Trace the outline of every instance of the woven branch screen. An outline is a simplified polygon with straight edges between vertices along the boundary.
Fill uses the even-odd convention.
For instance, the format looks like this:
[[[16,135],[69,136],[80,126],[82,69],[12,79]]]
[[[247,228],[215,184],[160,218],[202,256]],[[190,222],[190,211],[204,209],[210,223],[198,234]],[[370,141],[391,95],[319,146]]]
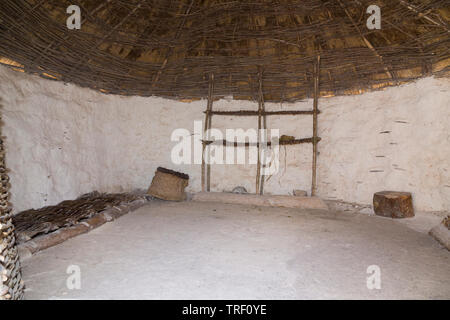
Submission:
[[[450,10],[448,0],[306,0],[251,1],[189,0],[108,0],[101,1],[83,0],[1,0],[0,8],[0,61],[17,69],[115,94],[148,96],[153,95],[183,99],[205,98],[208,93],[208,74],[214,73],[216,96],[233,96],[237,99],[256,99],[258,84],[258,67],[263,69],[264,97],[266,101],[294,101],[313,96],[313,66],[317,56],[321,56],[320,77],[321,96],[359,93],[366,90],[401,84],[427,75],[448,76],[450,57]],[[69,30],[66,25],[67,7],[72,4],[81,7],[81,30]],[[381,8],[381,29],[370,30],[366,24],[368,18],[367,7],[375,4]]]
[[[0,300],[11,300],[22,299],[23,295],[24,284],[21,278],[20,264],[18,252],[16,244],[14,227],[12,221],[10,204],[9,203],[9,179],[5,165],[5,152],[3,144],[3,137],[0,138],[0,223]],[[0,115],[0,136],[1,136],[1,113]]]

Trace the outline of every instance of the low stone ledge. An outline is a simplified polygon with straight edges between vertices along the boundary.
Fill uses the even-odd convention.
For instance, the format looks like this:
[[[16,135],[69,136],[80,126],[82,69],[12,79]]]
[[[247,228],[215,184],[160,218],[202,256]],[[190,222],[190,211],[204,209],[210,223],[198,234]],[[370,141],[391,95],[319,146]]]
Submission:
[[[234,204],[251,205],[271,207],[300,208],[298,209],[311,209],[328,210],[328,207],[324,201],[317,197],[306,197],[282,195],[266,195],[244,194],[213,192],[200,192],[193,195],[192,201],[207,202],[216,202]]]

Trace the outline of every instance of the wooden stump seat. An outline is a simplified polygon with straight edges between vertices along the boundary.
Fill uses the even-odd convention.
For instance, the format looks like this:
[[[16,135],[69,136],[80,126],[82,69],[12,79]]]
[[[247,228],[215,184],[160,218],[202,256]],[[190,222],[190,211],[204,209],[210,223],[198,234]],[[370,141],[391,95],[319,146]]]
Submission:
[[[414,217],[414,213],[412,201],[412,194],[407,192],[385,191],[374,193],[373,201],[374,211],[376,215],[393,218],[401,218]]]

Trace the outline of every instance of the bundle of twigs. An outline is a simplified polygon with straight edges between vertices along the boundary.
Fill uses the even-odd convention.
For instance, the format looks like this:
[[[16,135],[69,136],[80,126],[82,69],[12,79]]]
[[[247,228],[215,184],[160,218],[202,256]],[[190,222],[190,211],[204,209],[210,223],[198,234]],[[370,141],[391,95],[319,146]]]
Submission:
[[[11,209],[9,202],[9,179],[5,165],[5,152],[3,144],[3,138],[0,137],[0,222],[0,300],[18,299],[22,299],[23,295],[24,284],[21,277],[20,264],[15,238],[14,230],[14,226],[12,222]],[[1,137],[1,113],[0,115],[0,135]]]
[[[64,227],[69,227],[90,218],[103,211],[109,208],[130,203],[143,197],[140,195],[127,193],[107,194],[102,194],[97,192],[93,192],[84,195],[75,200],[66,200],[54,206],[49,206],[38,209],[33,209],[21,212],[17,214],[13,217],[13,221],[16,228],[17,239],[18,243],[23,243],[39,235],[46,234],[57,230]]]

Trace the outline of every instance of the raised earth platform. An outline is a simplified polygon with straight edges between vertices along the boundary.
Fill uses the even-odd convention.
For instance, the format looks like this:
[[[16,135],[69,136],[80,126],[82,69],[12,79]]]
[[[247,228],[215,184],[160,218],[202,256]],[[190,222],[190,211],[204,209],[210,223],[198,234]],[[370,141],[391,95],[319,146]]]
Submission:
[[[257,206],[272,207],[299,208],[300,209],[313,209],[328,210],[328,207],[324,201],[317,197],[287,196],[289,195],[266,195],[244,194],[213,192],[200,192],[193,195],[192,199],[193,201],[208,202],[214,202],[232,204],[253,205]]]

